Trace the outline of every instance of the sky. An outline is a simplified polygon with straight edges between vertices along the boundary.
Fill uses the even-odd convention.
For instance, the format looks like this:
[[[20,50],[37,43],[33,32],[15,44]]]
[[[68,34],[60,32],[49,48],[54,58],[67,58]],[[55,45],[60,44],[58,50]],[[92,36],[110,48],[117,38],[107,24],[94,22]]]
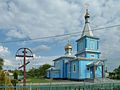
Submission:
[[[4,69],[16,69],[22,64],[22,60],[17,60],[15,56],[18,49],[22,47],[30,48],[32,51],[34,55],[34,60],[30,60],[31,64],[27,65],[27,69],[34,67],[38,67],[39,66],[47,63],[49,64],[53,64],[52,60],[60,56],[63,56],[65,52],[64,51],[64,47],[66,43],[67,43],[69,39],[70,41],[73,46],[73,56],[76,52],[76,40],[80,38],[84,25],[84,19],[85,11],[86,7],[88,7],[90,15],[90,24],[92,29],[110,26],[115,25],[120,25],[120,4],[120,0],[0,0],[0,57],[2,57],[5,61],[4,65],[5,63]],[[100,38],[100,45],[99,45],[101,53],[101,58],[103,58],[107,59],[106,65],[109,71],[111,71],[119,65],[120,65],[120,47],[119,49],[120,43],[120,26],[119,27],[109,28],[93,31],[94,36]],[[51,36],[62,35],[71,33],[75,33],[73,32],[79,32],[75,35],[71,35],[60,37],[54,37],[50,38],[38,39],[39,38],[47,37]],[[18,42],[8,42],[10,41],[20,41]],[[24,40],[30,40],[30,41],[22,41]],[[32,38],[33,40],[31,41]]]

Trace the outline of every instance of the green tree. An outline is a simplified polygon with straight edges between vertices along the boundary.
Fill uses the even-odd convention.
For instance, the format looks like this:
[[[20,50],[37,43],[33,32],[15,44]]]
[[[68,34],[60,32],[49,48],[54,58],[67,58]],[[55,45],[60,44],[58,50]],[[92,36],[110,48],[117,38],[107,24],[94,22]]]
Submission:
[[[31,78],[31,77],[35,77],[35,70],[37,69],[33,68],[31,69],[27,72],[27,76]]]
[[[14,79],[18,80],[18,73],[16,69],[13,74],[14,78]]]
[[[120,80],[120,64],[119,67],[114,69],[112,73],[111,71],[109,74],[109,78],[113,79],[117,79]]]
[[[18,74],[19,75],[23,75],[24,74],[23,70],[17,70]]]
[[[39,78],[47,76],[46,75],[46,70],[52,66],[48,64],[45,64],[41,66],[37,69],[35,68],[30,69],[27,73],[27,77],[32,78],[30,77],[35,78]]]
[[[14,78],[15,79],[11,80],[12,84],[14,85],[14,89],[16,90],[16,85],[18,82],[18,71],[16,69],[13,74]]]
[[[120,66],[117,68],[113,70],[115,71],[113,71],[115,74],[115,79],[119,79],[120,81]]]
[[[46,70],[52,66],[48,64],[45,64],[40,67],[39,68],[40,76],[45,77],[46,75]]]
[[[4,65],[4,61],[1,57],[0,60],[0,70],[2,70],[2,66]]]

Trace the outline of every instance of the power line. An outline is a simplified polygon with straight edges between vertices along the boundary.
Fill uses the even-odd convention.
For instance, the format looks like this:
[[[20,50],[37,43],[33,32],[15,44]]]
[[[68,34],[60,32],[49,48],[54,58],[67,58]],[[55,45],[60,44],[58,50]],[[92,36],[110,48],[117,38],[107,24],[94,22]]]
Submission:
[[[71,35],[75,35],[79,33],[79,34],[83,32],[75,32],[73,33],[63,34],[59,35],[49,36],[37,38],[30,39],[18,40],[6,41],[0,42],[1,43],[11,43],[18,42],[31,41],[43,39],[52,38],[53,38],[57,37],[55,38],[60,37]],[[106,29],[117,27],[120,27],[120,24],[116,25],[115,25],[104,27],[93,29],[90,31],[95,31],[103,29],[103,30]],[[86,32],[87,32],[87,31],[86,30]]]

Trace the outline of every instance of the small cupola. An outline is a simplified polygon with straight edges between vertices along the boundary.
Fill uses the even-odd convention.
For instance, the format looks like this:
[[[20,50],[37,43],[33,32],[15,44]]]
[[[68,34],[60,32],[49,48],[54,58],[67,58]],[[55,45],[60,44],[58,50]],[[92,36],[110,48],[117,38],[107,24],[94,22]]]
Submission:
[[[86,10],[85,19],[85,23],[89,23],[90,14],[89,13],[87,8]]]
[[[72,46],[69,41],[68,42],[65,46],[64,48],[65,50],[65,55],[72,55]]]
[[[88,11],[88,9],[86,9],[85,19],[85,23],[83,31],[81,37],[86,36],[93,36],[92,29],[91,31],[90,23],[89,18],[90,20],[90,15]]]

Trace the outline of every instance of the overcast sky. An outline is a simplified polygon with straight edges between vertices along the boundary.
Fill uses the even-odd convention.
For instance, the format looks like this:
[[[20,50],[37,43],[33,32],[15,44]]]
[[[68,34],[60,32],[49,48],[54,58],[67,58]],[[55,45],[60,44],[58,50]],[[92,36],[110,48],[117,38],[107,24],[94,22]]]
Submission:
[[[84,24],[84,17],[86,4],[88,5],[90,16],[91,16],[90,20],[90,24],[92,29],[96,28],[105,27],[113,25],[120,25],[120,0],[0,0],[0,53],[0,57],[4,58],[5,62],[5,69],[16,69],[21,63],[21,61],[15,59],[16,50],[22,47],[26,47],[30,48],[33,52],[35,57],[28,66],[29,68],[33,67],[37,67],[45,63],[52,64],[52,60],[60,56],[64,55],[64,47],[69,39],[73,46],[73,54],[77,53],[76,52],[76,43],[75,41],[81,37],[81,31],[83,30]],[[100,44],[101,58],[106,58],[107,60],[107,66],[109,70],[112,70],[120,65],[120,47],[119,49],[120,43],[120,27],[116,27],[112,28],[99,30],[93,32],[95,36],[100,38]],[[45,37],[50,36],[73,33],[75,32],[79,32],[78,34],[61,37],[53,38],[39,39],[32,41],[16,42],[6,43],[2,43],[2,42],[18,40],[25,40]]]

